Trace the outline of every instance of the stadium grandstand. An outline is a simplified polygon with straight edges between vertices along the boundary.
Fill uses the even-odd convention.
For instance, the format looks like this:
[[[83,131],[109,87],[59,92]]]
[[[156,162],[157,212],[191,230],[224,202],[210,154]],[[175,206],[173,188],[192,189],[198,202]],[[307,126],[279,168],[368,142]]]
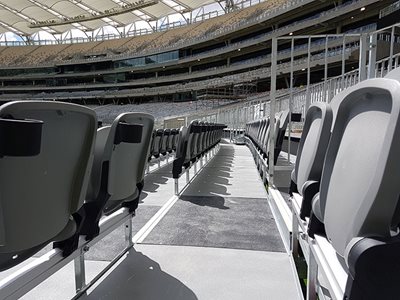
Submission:
[[[185,300],[208,299],[324,299],[363,300],[400,298],[400,211],[399,207],[400,151],[400,1],[378,0],[135,0],[15,0],[0,2],[0,299],[156,299]]]

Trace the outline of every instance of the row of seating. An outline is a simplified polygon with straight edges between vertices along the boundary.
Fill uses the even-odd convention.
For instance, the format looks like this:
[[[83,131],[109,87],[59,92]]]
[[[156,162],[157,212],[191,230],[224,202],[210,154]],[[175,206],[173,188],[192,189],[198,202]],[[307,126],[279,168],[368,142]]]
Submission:
[[[159,159],[160,155],[165,156],[175,151],[178,143],[178,139],[179,129],[175,128],[171,129],[167,128],[168,129],[158,129],[153,131],[149,154],[148,161],[150,161],[154,158]]]
[[[293,196],[293,202],[299,204],[300,210],[293,212],[299,220],[297,224],[306,224],[308,239],[312,241],[318,237],[326,238],[348,276],[343,299],[397,299],[399,294],[400,239],[399,230],[400,217],[399,202],[400,189],[398,182],[400,175],[399,161],[400,145],[400,68],[388,74],[386,78],[369,79],[345,90],[334,97],[330,103],[314,103],[308,109],[296,159],[296,164],[291,177],[291,192]]]
[[[264,159],[267,159],[267,165],[269,160],[270,134],[270,118],[269,116],[262,119],[250,122],[246,124],[245,132],[245,136],[249,138],[252,142],[256,149],[257,149]],[[275,117],[275,126],[274,130],[275,134],[274,162],[276,165],[282,147],[283,141],[289,120],[289,111],[285,110],[278,113]]]
[[[65,257],[77,248],[79,235],[86,236],[87,241],[99,234],[99,220],[104,215],[110,214],[121,207],[127,207],[132,214],[136,210],[143,185],[144,175],[154,123],[154,118],[150,115],[142,113],[124,113],[118,116],[111,125],[99,128],[96,114],[94,110],[79,105],[55,102],[33,101],[18,101],[5,104],[0,107],[0,180],[1,184],[0,215],[0,271],[10,268],[30,257],[46,245],[54,241],[54,247],[61,248]]]
[[[200,122],[195,120],[190,123],[188,127],[182,127],[179,132],[179,136],[175,158],[173,162],[173,169],[172,171],[174,179],[178,179],[182,173],[214,147],[220,142],[223,134],[223,129],[227,127],[221,124],[217,124],[204,122]]]

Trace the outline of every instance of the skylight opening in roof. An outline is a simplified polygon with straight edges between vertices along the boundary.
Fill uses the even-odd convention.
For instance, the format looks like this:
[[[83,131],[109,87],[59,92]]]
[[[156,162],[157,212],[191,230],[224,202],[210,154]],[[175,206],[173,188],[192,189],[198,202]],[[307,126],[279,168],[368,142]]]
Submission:
[[[150,16],[139,10],[136,10],[132,11],[134,14],[144,20],[150,20],[151,18]]]
[[[172,0],[162,0],[162,2],[169,6],[173,9],[180,12],[181,11],[183,11],[188,8],[186,7],[185,7]]]

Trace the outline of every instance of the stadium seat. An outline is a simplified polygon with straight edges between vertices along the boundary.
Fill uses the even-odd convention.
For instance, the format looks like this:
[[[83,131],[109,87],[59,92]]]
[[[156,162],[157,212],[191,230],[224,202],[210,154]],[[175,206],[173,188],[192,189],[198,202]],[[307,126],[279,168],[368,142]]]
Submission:
[[[167,151],[168,153],[172,153],[174,150],[174,140],[178,132],[175,128],[174,129],[170,129],[170,132],[167,143]]]
[[[386,74],[385,78],[389,79],[393,79],[399,81],[400,81],[400,68],[398,67],[396,68],[395,68],[387,74]]]
[[[300,215],[303,220],[308,217],[311,210],[312,199],[319,190],[319,187],[326,150],[329,142],[333,116],[332,109],[328,103],[318,102],[311,105],[306,114],[304,126],[297,153],[295,167],[291,175],[290,194],[297,193],[303,196],[302,203],[302,209]]]
[[[372,79],[361,82],[341,100],[328,148],[322,175],[320,190],[320,207],[328,239],[339,257],[343,259],[349,274],[344,299],[396,299],[399,292],[400,273],[397,269],[400,264],[398,228],[393,228],[393,219],[398,219],[399,187],[397,179],[400,175],[399,161],[400,143],[400,83],[389,79]]]
[[[284,112],[283,110],[279,117],[279,128],[278,125],[275,134],[276,138],[275,142],[274,159],[274,163],[276,164],[280,153],[282,149],[283,140],[285,135],[286,131],[289,121],[289,110],[285,110]]]
[[[175,151],[177,151],[177,146],[179,142],[179,136],[180,128],[176,128],[175,131],[175,133],[173,141],[173,149],[172,147],[173,151],[177,152]]]
[[[169,129],[164,129],[163,135],[162,136],[161,143],[160,154],[164,156],[167,154],[168,150],[168,141],[170,136],[171,130]]]
[[[183,164],[186,156],[187,149],[188,128],[184,126],[180,128],[177,141],[178,141],[176,148],[176,152],[174,161],[173,162],[173,178],[176,179],[181,175],[182,171]]]
[[[159,158],[161,153],[160,150],[161,152],[162,141],[164,133],[164,129],[157,129],[155,132],[153,145],[152,154],[155,158]]]
[[[94,161],[88,192],[86,196],[85,209],[85,219],[81,234],[90,239],[97,235],[99,231],[98,222],[103,214],[107,215],[113,212],[122,206],[128,207],[130,212],[134,212],[137,207],[140,194],[144,183],[143,181],[146,162],[148,155],[151,136],[154,124],[154,118],[150,115],[142,113],[124,113],[117,117],[111,126],[106,126],[99,129],[97,136]]]
[[[54,102],[21,101],[7,103],[0,107],[0,123],[1,155],[0,162],[1,200],[0,271],[14,266],[28,258],[52,241],[61,242],[68,239],[75,234],[81,223],[77,213],[83,204],[89,180],[90,169],[92,164],[97,124],[97,117],[93,110],[78,105]],[[59,243],[65,256],[75,250],[76,244]]]
[[[198,124],[198,122],[199,121],[195,120],[191,122],[188,127],[187,138],[187,143],[186,150],[185,159],[183,164],[185,168],[188,168],[189,167],[193,157],[194,145],[194,140],[195,134],[199,127]]]
[[[153,156],[154,148],[155,131],[155,130],[154,129],[151,135],[151,140],[149,148],[148,162],[150,162]]]
[[[219,124],[210,124],[199,122],[195,120],[190,123],[188,127],[182,127],[179,132],[178,143],[175,158],[173,162],[173,169],[172,171],[174,179],[178,179],[182,173],[183,168],[187,169],[193,164],[209,150],[219,143],[222,137],[222,131],[227,126]]]

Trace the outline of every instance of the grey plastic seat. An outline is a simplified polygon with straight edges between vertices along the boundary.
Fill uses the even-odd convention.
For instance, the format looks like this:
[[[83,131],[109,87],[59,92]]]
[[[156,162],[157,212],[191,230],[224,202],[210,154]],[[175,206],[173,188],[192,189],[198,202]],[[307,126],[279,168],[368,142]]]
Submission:
[[[161,141],[161,145],[160,152],[164,157],[167,154],[168,150],[168,143],[169,137],[171,132],[170,129],[164,129],[163,135]]]
[[[264,158],[268,158],[270,143],[269,144],[271,125],[270,123],[269,125],[266,129],[262,143],[261,148],[261,153],[263,154]],[[278,131],[278,129],[280,126],[280,113],[279,115],[275,117],[275,127],[274,125],[275,132],[275,136]]]
[[[176,153],[178,142],[179,144],[179,136],[180,128],[176,128],[175,131],[176,129],[176,133],[173,140],[173,151],[175,151]]]
[[[398,268],[400,261],[400,246],[398,233],[391,232],[391,227],[398,211],[400,188],[398,181],[400,177],[400,83],[389,79],[373,79],[360,82],[341,101],[326,156],[320,187],[320,206],[328,240],[339,256],[346,260],[349,275],[345,296],[349,299],[398,299],[400,274]]]
[[[154,129],[151,135],[151,140],[149,148],[148,162],[150,162],[153,156],[154,148],[154,141],[155,135],[155,131]]]
[[[0,232],[0,270],[4,270],[13,266],[28,258],[49,243],[53,241],[58,242],[57,246],[63,249],[63,254],[67,255],[76,249],[76,244],[62,243],[75,234],[80,224],[76,216],[83,203],[87,188],[92,163],[97,124],[97,118],[94,111],[85,107],[72,104],[53,102],[20,101],[7,103],[0,107],[1,154],[0,163],[1,201]]]
[[[274,161],[276,165],[280,153],[282,149],[283,140],[285,135],[286,131],[289,121],[289,117],[290,115],[289,110],[286,110],[282,111],[279,117],[279,126],[277,131],[275,131],[276,138],[275,142]]]
[[[199,129],[200,133],[197,148],[198,146],[198,151],[197,149],[198,154],[196,155],[201,156],[205,149],[205,141],[204,141],[206,137],[206,125],[204,122],[200,122],[199,125],[200,128]]]
[[[390,71],[390,72],[386,74],[385,78],[400,81],[400,68],[398,67],[394,69]]]
[[[88,191],[86,196],[85,209],[86,217],[81,233],[89,239],[98,234],[98,222],[103,213],[108,215],[122,206],[128,207],[130,212],[134,212],[138,205],[138,200],[144,184],[144,176],[146,160],[149,155],[149,147],[154,125],[154,119],[151,115],[142,113],[125,113],[118,116],[114,121],[111,126],[102,127],[98,131],[96,143],[94,162]]]
[[[200,122],[192,129],[194,130],[192,144],[191,142],[192,150],[191,148],[192,156],[192,160],[195,159],[200,152],[201,150],[200,144],[202,136],[201,127],[201,122]]]
[[[198,126],[198,122],[197,120],[193,120],[189,125],[188,127],[187,136],[187,142],[185,158],[184,163],[185,168],[189,167],[190,164],[193,157],[194,146],[193,148],[195,132],[196,131]]]
[[[174,129],[170,129],[170,134],[168,138],[167,145],[167,151],[168,153],[172,153],[174,149],[173,150],[174,146],[174,140],[178,132],[175,128]]]
[[[175,179],[179,178],[179,177],[182,172],[183,165],[185,160],[187,150],[188,138],[188,128],[184,126],[180,128],[177,140],[175,159],[174,159],[172,168],[173,178]]]
[[[162,139],[163,139],[164,131],[163,129],[157,129],[155,132],[154,136],[153,149],[152,154],[155,158],[159,158],[161,153]]]
[[[302,207],[300,215],[303,219],[309,216],[311,210],[312,198],[319,190],[319,186],[326,152],[330,138],[333,115],[332,109],[329,104],[321,102],[316,102],[311,105],[307,111],[304,125],[297,153],[295,167],[291,175],[291,193],[296,192],[303,196]]]
[[[264,118],[261,122],[258,133],[256,141],[258,147],[260,147],[261,144],[262,146],[262,141],[264,140],[264,136],[269,125],[269,118]]]

